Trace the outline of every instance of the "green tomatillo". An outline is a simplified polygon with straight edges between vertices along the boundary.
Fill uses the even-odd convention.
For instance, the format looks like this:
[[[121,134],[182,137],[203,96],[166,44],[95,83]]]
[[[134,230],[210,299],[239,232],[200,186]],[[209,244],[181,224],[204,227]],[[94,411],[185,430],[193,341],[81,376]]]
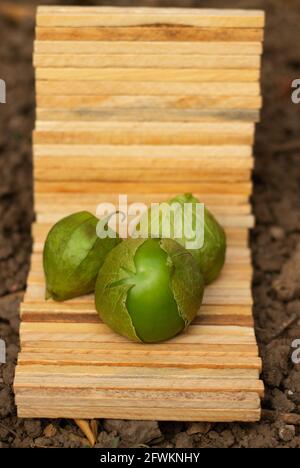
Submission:
[[[225,262],[226,246],[226,236],[223,228],[217,221],[211,212],[204,206],[201,217],[198,209],[200,204],[199,200],[191,194],[187,194],[179,195],[171,199],[165,203],[161,203],[151,208],[144,216],[144,221],[147,217],[147,223],[144,227],[148,233],[149,237],[169,237],[174,239],[189,251],[196,260],[203,276],[205,284],[209,284],[217,278]],[[201,246],[191,248],[191,241],[202,238]],[[168,229],[167,235],[164,229],[164,222]],[[143,233],[142,221],[139,226]],[[153,235],[153,226],[156,233]],[[168,211],[168,206],[173,209]]]
[[[116,246],[121,241],[116,234],[112,237],[101,239],[97,236],[97,227],[99,220],[89,212],[83,211],[71,215],[62,219],[53,226],[48,235],[45,243],[43,255],[43,263],[46,281],[46,297],[59,301],[70,299],[79,296],[90,293],[94,290],[97,276],[100,269],[108,252]]]
[[[193,256],[185,249],[175,241],[171,239],[140,239],[126,239],[108,254],[100,271],[96,282],[95,299],[96,308],[103,321],[116,332],[134,341],[152,343],[169,339],[175,336],[187,327],[195,317],[201,305],[204,288],[202,275]]]

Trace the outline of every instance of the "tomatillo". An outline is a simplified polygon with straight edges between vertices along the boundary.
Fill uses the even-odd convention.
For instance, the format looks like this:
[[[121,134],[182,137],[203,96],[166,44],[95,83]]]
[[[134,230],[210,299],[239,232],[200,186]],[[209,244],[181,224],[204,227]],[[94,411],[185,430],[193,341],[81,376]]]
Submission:
[[[152,343],[169,339],[175,336],[187,327],[195,317],[201,305],[204,289],[203,277],[193,256],[175,241],[171,239],[139,239],[126,239],[111,251],[107,256],[97,278],[95,293],[95,302],[97,311],[104,322],[116,332],[134,341]]]
[[[45,243],[43,255],[43,263],[46,281],[46,298],[52,298],[57,301],[62,301],[86,294],[90,293],[94,290],[97,276],[100,269],[108,252],[117,245],[121,241],[117,236],[100,239],[97,235],[97,225],[100,220],[88,212],[82,211],[71,215],[62,219],[53,226],[48,235]]]
[[[226,236],[223,228],[208,209],[204,207],[203,219],[198,219],[197,205],[201,202],[191,194],[178,195],[167,202],[159,204],[150,210],[144,215],[148,221],[146,227],[149,236],[153,237],[151,230],[154,224],[157,233],[157,237],[169,237],[174,239],[189,251],[196,260],[204,279],[205,284],[209,284],[215,280],[221,271],[225,261],[226,249]],[[168,235],[164,233],[162,225],[166,218],[163,205],[170,205],[175,210],[168,216],[168,221],[171,225]],[[203,237],[203,243],[201,247],[189,248],[189,242],[197,237]],[[190,209],[191,219],[183,213],[187,204]],[[178,217],[174,216],[174,212],[181,212]],[[195,238],[188,238],[186,232]],[[203,231],[200,236],[199,225]],[[180,235],[175,235],[179,228]]]

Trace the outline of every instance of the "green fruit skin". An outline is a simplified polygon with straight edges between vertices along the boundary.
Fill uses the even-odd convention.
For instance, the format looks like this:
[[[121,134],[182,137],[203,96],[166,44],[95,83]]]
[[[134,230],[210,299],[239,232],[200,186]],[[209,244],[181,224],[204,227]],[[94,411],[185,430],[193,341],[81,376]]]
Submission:
[[[188,249],[196,260],[203,276],[205,284],[210,284],[216,279],[221,271],[225,261],[226,249],[226,236],[223,228],[208,209],[204,208],[204,245],[199,249]],[[191,194],[183,194],[175,197],[167,202],[169,204],[180,204],[183,208],[185,203],[191,203],[195,209],[193,209],[194,220],[196,220],[196,205],[200,201]],[[179,239],[174,237],[174,227],[170,232],[170,237],[173,238],[183,246],[186,247],[187,239],[183,238]],[[149,226],[149,234],[151,229],[151,215],[149,210],[148,214]],[[159,227],[161,224],[161,216],[159,219]],[[162,235],[161,230],[160,226],[160,233]],[[196,224],[195,222],[194,227],[195,229]]]
[[[84,211],[76,213],[64,218],[53,226],[48,235],[45,243],[43,255],[43,263],[46,281],[46,296],[52,298],[57,301],[62,301],[90,293],[94,291],[97,276],[100,269],[108,252],[116,246],[121,240],[118,238],[109,238],[101,239],[97,236],[96,229],[99,220],[89,212]]]
[[[97,279],[95,295],[96,308],[102,320],[116,332],[132,340],[150,343],[163,341],[174,337],[188,326],[197,313],[201,305],[204,287],[203,279],[196,262],[190,253],[172,239],[127,239],[114,249],[107,257]]]
[[[225,231],[212,214],[207,208],[204,208],[204,245],[199,249],[193,249],[189,250],[197,261],[204,278],[205,284],[210,284],[218,277],[224,265],[226,253],[226,238]],[[176,202],[183,205],[186,203],[191,203],[195,205],[200,201],[191,194],[185,194],[176,197],[169,201],[170,204]]]

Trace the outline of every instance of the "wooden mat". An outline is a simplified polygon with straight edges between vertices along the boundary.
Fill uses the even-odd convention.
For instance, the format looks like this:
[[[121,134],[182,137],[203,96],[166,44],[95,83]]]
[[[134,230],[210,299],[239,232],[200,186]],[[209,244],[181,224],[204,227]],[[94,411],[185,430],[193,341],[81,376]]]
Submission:
[[[34,134],[34,165],[36,222],[33,226],[34,244],[27,291],[21,309],[21,346],[14,385],[19,417],[111,418],[216,421],[254,421],[260,418],[260,398],[264,389],[259,377],[261,367],[252,320],[251,259],[248,243],[248,229],[254,225],[248,197],[251,193],[252,148],[255,123],[258,119],[261,102],[259,81],[264,19],[261,11],[213,10],[49,6],[38,8],[34,62],[36,70],[37,118]],[[228,240],[226,265],[219,279],[206,289],[203,308],[187,332],[168,342],[154,345],[134,344],[110,331],[97,317],[91,295],[60,303],[44,300],[44,280],[42,268],[42,253],[44,240],[51,225],[65,215],[84,209],[94,212],[101,201],[116,202],[118,194],[128,194],[128,201],[158,201],[183,192],[192,192],[212,210],[226,229]]]

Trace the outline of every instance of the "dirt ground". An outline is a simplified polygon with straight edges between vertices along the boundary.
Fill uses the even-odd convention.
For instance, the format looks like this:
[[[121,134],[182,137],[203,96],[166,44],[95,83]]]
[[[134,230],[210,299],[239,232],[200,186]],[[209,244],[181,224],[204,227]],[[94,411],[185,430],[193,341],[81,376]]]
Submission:
[[[300,7],[299,0],[233,1],[218,0],[202,2],[187,1],[106,2],[112,4],[186,6],[265,8],[267,15],[266,41],[263,62],[263,85],[264,105],[261,124],[257,128],[255,151],[256,161],[254,180],[253,208],[256,218],[256,227],[250,235],[255,273],[253,282],[254,310],[257,337],[263,361],[263,377],[266,388],[261,422],[254,424],[165,423],[103,420],[99,421],[99,433],[97,447],[126,447],[146,445],[158,447],[300,447],[300,365],[293,364],[291,357],[293,340],[300,337],[300,140],[299,132],[300,106],[291,103],[291,80],[300,77]],[[23,420],[17,419],[12,390],[12,385],[18,349],[18,308],[26,283],[31,247],[31,223],[33,219],[31,132],[34,120],[34,81],[31,63],[34,28],[34,4],[85,4],[85,2],[25,1],[1,1],[1,5],[13,5],[14,9],[0,10],[0,77],[6,81],[8,87],[7,104],[0,107],[0,335],[7,343],[8,363],[0,367],[0,447],[87,447],[87,441],[72,421],[62,420]],[[100,1],[88,1],[92,5],[101,5]]]

